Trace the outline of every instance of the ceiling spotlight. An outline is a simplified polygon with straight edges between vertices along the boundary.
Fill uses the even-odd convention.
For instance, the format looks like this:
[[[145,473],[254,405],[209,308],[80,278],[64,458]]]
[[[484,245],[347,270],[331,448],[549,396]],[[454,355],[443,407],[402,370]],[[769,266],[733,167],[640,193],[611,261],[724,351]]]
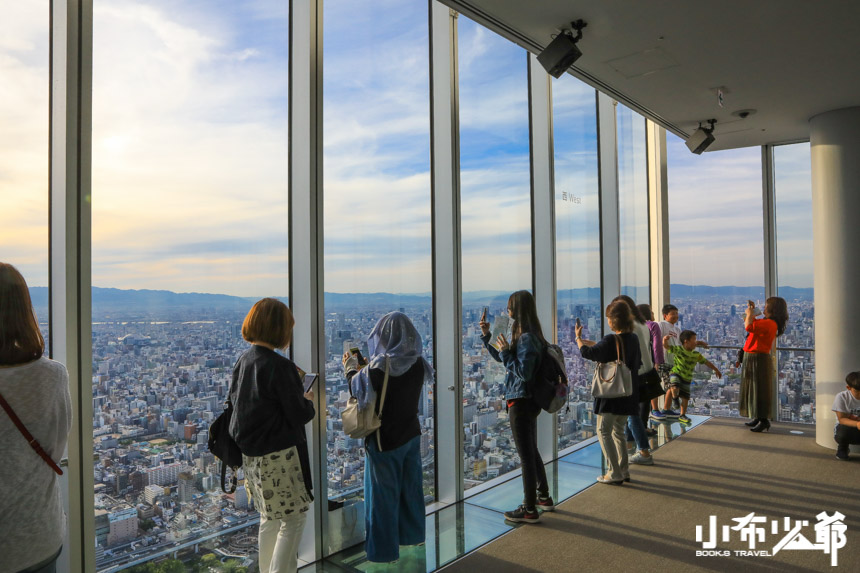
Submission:
[[[539,62],[549,74],[556,78],[560,77],[582,54],[576,44],[582,37],[582,30],[588,24],[580,19],[571,23],[572,30],[563,30],[537,57]],[[576,35],[572,35],[575,29]]]
[[[732,112],[732,115],[741,119],[745,119],[750,116],[755,114],[758,111],[754,109],[743,109]]]
[[[703,127],[700,122],[698,128],[685,142],[692,153],[696,154],[700,154],[706,150],[715,140],[715,137],[713,136],[714,126],[717,120],[715,119],[711,119],[706,122],[710,124],[710,127]]]

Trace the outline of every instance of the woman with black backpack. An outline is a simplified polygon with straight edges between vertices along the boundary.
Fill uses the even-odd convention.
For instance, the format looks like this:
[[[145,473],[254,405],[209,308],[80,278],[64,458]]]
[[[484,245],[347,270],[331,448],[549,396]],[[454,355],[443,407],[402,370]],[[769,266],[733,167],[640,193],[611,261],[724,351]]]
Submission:
[[[296,364],[274,350],[287,348],[291,343],[294,319],[288,307],[278,299],[264,298],[253,305],[242,325],[242,337],[252,345],[238,360],[234,367],[229,399],[234,408],[228,432],[241,450],[246,486],[260,516],[259,535],[259,569],[262,573],[297,571],[297,552],[310,504],[313,500],[310,461],[304,425],[315,417],[314,392],[305,392]]]
[[[537,314],[535,299],[530,292],[524,290],[513,293],[508,299],[507,313],[513,320],[510,344],[502,333],[495,340],[496,346],[490,344],[490,326],[484,315],[479,323],[482,333],[481,339],[493,359],[504,364],[506,369],[505,380],[505,394],[514,442],[521,461],[524,501],[518,508],[504,513],[505,519],[514,522],[536,523],[540,517],[538,508],[544,511],[553,511],[555,506],[549,491],[545,470],[537,445],[537,418],[541,409],[532,398],[529,388],[529,383],[537,370],[543,349],[548,344],[543,334]]]

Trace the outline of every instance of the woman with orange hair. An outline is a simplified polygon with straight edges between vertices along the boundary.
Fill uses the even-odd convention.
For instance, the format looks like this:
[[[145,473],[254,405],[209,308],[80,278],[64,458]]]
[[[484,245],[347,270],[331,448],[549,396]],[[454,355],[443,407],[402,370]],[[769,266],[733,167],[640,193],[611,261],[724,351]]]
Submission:
[[[259,570],[263,573],[287,571],[296,572],[298,544],[306,521],[306,513],[313,498],[309,456],[304,425],[315,417],[314,392],[304,392],[297,365],[274,350],[287,348],[291,342],[294,319],[288,307],[278,299],[264,298],[253,305],[242,326],[242,337],[253,345],[239,359],[234,368],[229,398],[235,407],[228,431],[241,450],[246,485],[260,516],[259,539]]]

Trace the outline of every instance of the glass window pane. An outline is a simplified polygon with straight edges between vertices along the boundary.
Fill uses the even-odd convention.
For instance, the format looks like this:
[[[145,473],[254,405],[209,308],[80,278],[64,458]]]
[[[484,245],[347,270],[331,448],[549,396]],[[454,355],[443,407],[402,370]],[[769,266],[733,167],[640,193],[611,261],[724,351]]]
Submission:
[[[785,332],[778,340],[778,346],[785,348],[814,348],[814,315],[811,162],[810,143],[777,146],[773,149],[777,254],[777,294],[786,299],[790,318]],[[813,424],[815,407],[815,369],[814,352],[779,351],[779,380],[780,420]]]
[[[48,338],[48,230],[49,94],[50,85],[49,72],[50,20],[48,3],[0,0],[0,128],[0,250],[0,261],[14,266],[22,274],[30,288],[32,302],[47,346]]]
[[[250,346],[241,337],[241,324],[252,303],[262,296],[288,296],[288,7],[285,3],[181,2],[165,1],[96,2],[93,25],[93,375],[96,568],[121,568],[132,560],[180,559],[189,569],[201,559],[220,560],[216,547],[240,547],[242,536],[256,536],[257,517],[243,485],[229,497],[220,491],[220,467],[206,447],[208,425],[222,410],[237,357]]]
[[[462,272],[463,304],[463,389],[465,446],[464,463],[464,485],[467,489],[519,466],[504,402],[504,366],[490,358],[481,341],[478,323],[484,306],[488,306],[491,326],[497,316],[506,316],[508,295],[517,290],[531,290],[531,218],[527,55],[525,51],[461,15],[458,19],[459,92]]]
[[[342,432],[341,413],[349,396],[341,362],[342,352],[356,346],[367,357],[366,339],[377,320],[390,311],[402,310],[410,317],[422,337],[425,357],[432,362],[432,273],[429,90],[429,28],[426,2],[325,1],[324,129],[326,366],[328,529],[324,542],[327,554],[364,540],[364,441],[351,439]],[[433,387],[425,384],[419,404],[425,502],[435,501],[435,467]]]
[[[699,339],[708,342],[713,348],[701,352],[723,372],[723,378],[717,379],[710,370],[700,365],[694,376],[690,412],[715,415],[738,416],[737,394],[739,390],[740,372],[735,366],[737,351],[744,342],[743,310],[748,299],[754,300],[761,307],[764,302],[761,151],[759,147],[710,152],[699,155],[692,154],[680,138],[668,133],[667,138],[671,281],[671,303],[679,307],[680,327],[696,331]]]
[[[596,100],[594,89],[566,74],[552,82],[555,202],[557,296],[557,339],[565,354],[570,385],[569,407],[558,412],[558,441],[560,450],[595,435],[590,387],[594,362],[582,359],[575,343],[573,330],[576,318],[582,321],[586,338],[599,339],[602,325],[601,296],[600,235]]]
[[[616,120],[618,164],[620,271],[621,294],[629,295],[637,304],[648,303],[650,299],[648,179],[647,166],[646,123],[643,117],[618,103],[616,110]]]

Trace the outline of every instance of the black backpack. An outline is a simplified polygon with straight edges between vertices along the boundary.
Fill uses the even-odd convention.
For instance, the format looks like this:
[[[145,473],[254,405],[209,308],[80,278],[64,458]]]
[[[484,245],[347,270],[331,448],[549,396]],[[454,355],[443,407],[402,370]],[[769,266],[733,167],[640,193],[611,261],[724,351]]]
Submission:
[[[561,409],[568,397],[569,387],[565,368],[563,352],[559,345],[549,344],[543,348],[538,366],[532,381],[530,389],[534,400],[541,408],[549,413],[554,413]]]
[[[233,412],[232,404],[228,399],[225,410],[213,421],[209,428],[208,449],[213,455],[221,461],[221,483],[222,491],[229,494],[235,492],[237,485],[237,473],[242,464],[242,454],[237,444],[229,434],[229,427]],[[231,488],[228,492],[225,485],[226,470],[228,466],[232,469],[232,479]]]

